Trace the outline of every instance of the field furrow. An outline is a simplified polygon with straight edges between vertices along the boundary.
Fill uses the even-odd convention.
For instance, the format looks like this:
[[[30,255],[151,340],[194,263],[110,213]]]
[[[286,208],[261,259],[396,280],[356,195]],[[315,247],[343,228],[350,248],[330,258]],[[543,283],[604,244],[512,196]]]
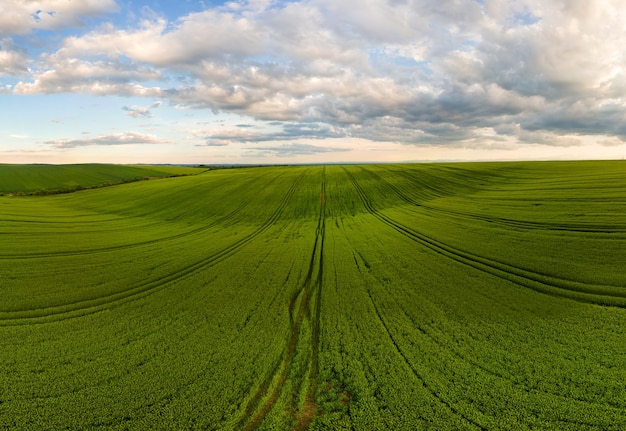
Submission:
[[[375,310],[378,321],[382,324],[389,339],[403,361],[423,387],[436,399],[454,414],[460,417],[469,425],[473,426],[473,429],[477,429],[486,430],[486,428],[470,417],[461,412],[453,405],[447,401],[435,389],[430,386],[425,378],[413,364],[405,355],[397,343],[384,318],[372,297],[371,293],[368,288],[368,296]]]
[[[626,225],[622,224],[615,224],[599,225],[598,223],[546,222],[512,219],[490,215],[482,215],[468,211],[464,211],[447,208],[441,208],[427,204],[432,197],[419,201],[411,197],[397,186],[389,182],[382,176],[371,170],[367,170],[368,175],[373,177],[401,199],[409,205],[413,205],[439,216],[443,216],[448,217],[452,216],[464,219],[468,218],[490,223],[501,225],[507,228],[512,228],[563,231],[598,233],[605,233],[609,234],[626,232]],[[415,176],[403,171],[400,172],[410,179],[411,183],[415,184]],[[388,167],[385,172],[393,172]],[[424,183],[416,183],[421,187]],[[440,192],[435,189],[435,195]]]
[[[521,430],[552,429],[601,431],[626,429],[626,354],[623,346],[626,323],[626,273],[622,270],[626,247],[626,177],[622,162],[517,163],[285,166],[212,170],[189,176],[142,181],[47,196],[0,196],[0,430],[86,429],[286,430],[380,431],[385,430]],[[51,179],[52,168],[39,178],[33,166],[16,177],[23,186],[42,188],[34,179]],[[101,166],[88,183],[132,171]],[[59,184],[72,184],[70,173],[86,172],[59,168]]]
[[[465,264],[540,292],[598,304],[626,307],[626,290],[623,286],[591,285],[572,280],[568,280],[534,272],[510,265],[498,260],[488,258],[465,251],[441,242],[399,222],[380,212],[373,206],[362,188],[351,173],[345,170],[367,210],[380,221],[432,250],[437,253]]]
[[[326,182],[324,168],[321,174],[321,182],[319,200],[319,212],[312,251],[307,271],[301,289],[293,296],[288,305],[290,320],[290,332],[286,351],[280,364],[259,387],[244,410],[243,420],[238,424],[245,430],[256,430],[281,396],[290,396],[291,402],[290,408],[295,429],[308,429],[316,411],[315,400],[317,382],[319,347],[319,325],[321,309],[323,265],[323,252],[325,232]],[[307,375],[292,394],[285,394],[285,383],[292,368],[300,371],[308,369]],[[302,351],[310,349],[306,366],[293,364],[298,349]],[[301,338],[310,339],[310,346],[304,346]],[[306,319],[309,323],[307,330],[302,327]],[[304,402],[298,401],[304,393]],[[306,337],[301,332],[309,331]]]
[[[297,189],[298,185],[304,174],[303,172],[296,181],[290,187],[269,219],[262,224],[255,231],[224,248],[190,265],[185,266],[163,277],[114,294],[77,302],[64,304],[56,307],[9,311],[0,310],[0,325],[26,324],[41,323],[77,317],[98,312],[123,302],[136,300],[164,288],[173,281],[180,281],[200,270],[218,263],[231,256],[240,248],[274,225]]]

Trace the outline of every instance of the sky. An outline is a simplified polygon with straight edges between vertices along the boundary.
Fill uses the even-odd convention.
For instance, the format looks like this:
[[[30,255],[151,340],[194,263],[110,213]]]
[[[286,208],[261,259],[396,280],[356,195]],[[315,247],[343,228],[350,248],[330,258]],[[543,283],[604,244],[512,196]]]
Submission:
[[[623,159],[626,155],[626,3],[622,0],[267,0],[232,1],[84,0],[1,0],[0,5],[0,163],[138,163],[285,164],[289,163],[581,159]]]

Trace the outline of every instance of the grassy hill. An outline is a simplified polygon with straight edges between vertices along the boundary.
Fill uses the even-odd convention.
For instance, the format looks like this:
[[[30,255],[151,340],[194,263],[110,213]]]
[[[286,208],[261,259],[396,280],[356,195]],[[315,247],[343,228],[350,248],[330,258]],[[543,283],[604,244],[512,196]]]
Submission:
[[[72,191],[76,190],[139,180],[148,177],[163,177],[194,174],[205,170],[196,168],[172,166],[141,166],[98,164],[77,164],[73,165],[0,165],[0,194],[18,193],[29,194],[35,193],[44,194]]]
[[[626,167],[617,162],[549,162],[275,167],[209,171],[198,175],[139,182],[54,196],[0,198],[0,429],[164,429],[501,430],[621,430],[626,428],[626,356],[623,349],[626,324],[626,274],[623,263],[626,249]]]

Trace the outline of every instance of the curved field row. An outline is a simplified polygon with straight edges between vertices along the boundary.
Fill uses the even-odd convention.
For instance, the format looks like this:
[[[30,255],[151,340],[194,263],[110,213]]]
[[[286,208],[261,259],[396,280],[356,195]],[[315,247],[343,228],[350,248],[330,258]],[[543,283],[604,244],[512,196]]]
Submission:
[[[60,306],[45,308],[14,311],[0,311],[0,325],[13,324],[28,324],[37,323],[41,318],[48,322],[52,316],[55,321],[61,318],[70,318],[97,312],[104,308],[123,301],[136,300],[154,291],[162,288],[174,280],[179,281],[201,269],[221,261],[234,254],[236,250],[249,242],[272,226],[278,220],[305,173],[303,172],[300,176],[290,187],[269,219],[264,222],[260,227],[250,234],[238,240],[226,247],[200,260],[171,273],[164,277],[115,294],[94,298],[88,300],[64,304]]]
[[[487,429],[470,417],[464,414],[446,400],[434,389],[430,386],[422,374],[416,368],[413,364],[405,355],[396,341],[392,332],[389,328],[385,320],[375,302],[368,288],[368,296],[374,308],[377,317],[383,327],[392,344],[408,368],[410,368],[413,374],[428,391],[431,395],[441,403],[455,415],[460,417],[469,425],[470,425],[476,429],[485,430]]]
[[[144,182],[50,197],[0,197],[0,309],[0,428],[23,430],[67,429],[356,430],[622,430],[626,425],[626,358],[623,347],[626,308],[601,305],[625,301],[626,284],[620,265],[626,240],[622,231],[626,218],[620,209],[626,181],[617,164],[589,163],[269,167],[205,172],[196,176]]]
[[[281,363],[272,371],[258,388],[243,411],[243,416],[237,427],[246,430],[252,430],[257,429],[281,396],[285,396],[285,385],[291,368],[299,369],[294,364],[294,360],[297,350],[310,350],[307,367],[308,373],[307,377],[301,381],[297,390],[300,394],[304,394],[304,401],[301,406],[292,398],[290,409],[293,413],[292,418],[294,429],[307,429],[315,415],[315,399],[317,384],[318,363],[320,336],[319,328],[321,308],[326,208],[326,180],[324,167],[321,174],[320,199],[319,214],[315,234],[315,238],[307,271],[301,287],[292,298],[289,303],[290,328],[286,351],[283,355]],[[305,346],[301,340],[304,319],[310,322],[309,334],[310,338],[310,346]]]
[[[575,214],[567,216],[567,221],[582,216],[589,221],[583,225],[564,221],[561,217],[566,216],[567,212],[559,209],[559,222],[537,221],[506,223],[492,222],[499,212],[514,213],[519,207],[502,204],[485,217],[477,216],[474,211],[484,205],[489,205],[493,200],[480,197],[488,192],[474,192],[468,195],[433,199],[432,204],[416,202],[408,193],[412,188],[406,187],[402,190],[389,180],[395,177],[383,178],[371,168],[362,168],[363,179],[373,181],[389,195],[396,196],[410,205],[401,210],[409,216],[401,218],[412,227],[419,221],[420,225],[419,232],[446,244],[485,258],[560,281],[574,282],[580,285],[617,287],[621,291],[626,284],[626,278],[618,276],[614,271],[616,260],[607,256],[618,256],[626,244],[623,229],[626,224],[626,218],[619,215],[619,204],[609,206],[601,203],[602,215]],[[552,214],[550,209],[545,210],[533,203],[533,210],[527,212],[530,220]],[[592,196],[587,196],[583,211],[589,211],[606,194],[598,192]],[[560,196],[585,196],[585,189],[569,187],[559,191]],[[509,192],[502,192],[497,183],[490,186],[499,191],[491,193],[500,201],[508,203]],[[451,208],[451,202],[457,207],[468,208],[473,211],[458,211]],[[582,259],[572,259],[576,253]],[[533,199],[542,199],[534,194]],[[511,180],[500,180],[506,184]],[[568,208],[560,204],[559,208]],[[589,261],[593,264],[585,265]]]
[[[570,384],[559,380],[573,377],[572,369],[584,368],[593,376],[598,370],[588,368],[566,353],[559,353],[562,369],[555,371],[557,357],[552,342],[543,337],[562,322],[577,322],[579,310],[590,306],[534,293],[528,289],[516,289],[514,284],[452,259],[442,259],[430,249],[409,245],[415,241],[370,215],[353,219],[337,226],[335,236],[345,230],[346,240],[351,246],[336,253],[333,260],[344,272],[349,259],[358,267],[358,277],[342,277],[336,293],[350,301],[361,304],[352,284],[364,284],[361,296],[372,303],[370,314],[362,307],[342,319],[334,317],[328,331],[342,329],[335,339],[334,361],[328,363],[329,379],[338,379],[337,387],[344,387],[349,394],[362,393],[364,387],[380,388],[362,402],[370,407],[362,416],[384,418],[385,425],[393,429],[411,429],[409,422],[385,416],[385,410],[403,411],[403,417],[412,417],[414,429],[506,429],[505,421],[512,429],[617,429],[625,403],[600,395],[607,392],[602,383],[577,381],[575,385],[586,390],[572,391]],[[363,364],[372,355],[384,374],[367,379],[375,370],[364,365],[366,380],[339,367],[333,368],[337,356],[346,358],[357,356]],[[393,379],[394,369],[415,368],[429,389],[423,396],[416,393],[423,384],[404,375],[405,382]],[[412,393],[415,414],[394,402],[408,399],[406,393]],[[381,329],[363,325],[364,319],[377,320],[379,314],[385,321]],[[387,357],[372,346],[381,346],[384,338],[393,338],[387,344],[392,347]],[[551,316],[545,324],[532,315],[534,306]],[[350,349],[343,340],[358,337],[357,332],[364,333],[361,343]],[[572,342],[564,331],[553,335],[566,346]],[[360,410],[350,402],[354,423],[359,423]],[[545,370],[541,377],[528,371],[540,363]],[[538,348],[544,348],[555,355],[538,358]],[[370,236],[361,240],[357,232],[366,227]],[[358,308],[344,301],[337,310]],[[499,331],[520,326],[503,337]],[[547,413],[538,405],[550,405],[553,413]],[[599,340],[598,348],[609,347],[611,343]],[[387,243],[397,247],[393,253],[383,246]],[[490,333],[495,315],[497,332]],[[466,319],[461,325],[454,325],[455,319]],[[384,427],[368,421],[372,429]],[[359,169],[350,168],[355,176],[361,173]],[[575,317],[563,314],[568,308]],[[593,354],[586,359],[594,365]],[[516,400],[504,405],[502,399]],[[579,339],[587,339],[586,335],[578,334]],[[404,354],[405,360],[397,352],[398,348]],[[616,307],[615,315],[624,312]],[[536,418],[528,409],[538,412]],[[362,423],[356,429],[367,429]],[[366,339],[378,340],[374,345]],[[529,336],[539,344],[535,347]],[[364,316],[358,320],[349,316]],[[400,360],[394,360],[393,350]],[[375,196],[373,187],[368,192]]]
[[[385,184],[390,190],[406,203],[419,207],[437,215],[458,217],[462,219],[468,218],[490,223],[501,225],[507,228],[540,229],[547,230],[581,232],[600,233],[607,233],[626,232],[626,225],[621,223],[601,225],[597,223],[592,223],[554,222],[523,220],[500,217],[493,215],[483,215],[468,211],[464,211],[456,209],[436,207],[428,204],[429,198],[421,202],[409,196],[398,187],[369,169],[368,173],[378,181]],[[415,177],[407,172],[400,172],[413,183],[415,182]],[[393,172],[388,167],[386,172]],[[420,181],[418,184],[423,185]]]
[[[54,257],[61,257],[87,255],[100,253],[111,252],[139,247],[183,239],[187,237],[192,237],[202,233],[216,226],[221,225],[230,220],[246,207],[249,201],[243,201],[241,205],[221,218],[213,220],[208,224],[180,233],[162,236],[152,239],[135,242],[129,244],[113,245],[105,247],[99,247],[79,250],[57,251],[42,253],[34,253],[10,254],[0,255],[0,259],[36,259]],[[144,226],[141,228],[149,228],[150,226]]]
[[[0,194],[30,193],[45,194],[50,194],[111,185],[148,178],[160,178],[181,175],[193,175],[203,172],[207,168],[199,168],[176,166],[141,166],[90,164],[62,165],[0,165]]]
[[[532,387],[525,382],[520,380],[518,376],[497,368],[490,364],[481,363],[477,358],[457,347],[450,335],[437,329],[414,318],[412,314],[428,316],[433,312],[423,305],[425,304],[413,303],[407,303],[406,298],[387,288],[384,293],[390,298],[394,298],[395,310],[411,323],[411,328],[432,346],[436,346],[437,350],[443,351],[449,360],[463,364],[478,374],[485,376],[485,380],[496,380],[504,386],[514,387],[518,390],[540,397],[544,397],[564,403],[576,403],[587,408],[604,408],[605,406],[584,396],[565,395],[558,391],[545,388]],[[394,337],[402,338],[399,334],[394,334],[385,321],[385,313],[380,311],[373,296],[371,286],[366,286],[367,293],[378,318],[384,327],[394,346],[402,357],[404,362],[413,369],[420,381],[427,387],[429,383],[419,373],[415,366],[403,353]],[[455,414],[479,428],[486,428],[480,419],[474,419],[461,413],[447,403],[435,389],[429,387],[429,391],[436,399],[440,400]],[[614,405],[612,414],[620,415],[620,407]],[[585,425],[594,425],[591,421]],[[362,260],[355,257],[355,261]]]
[[[32,252],[17,254],[0,254],[0,259],[33,259],[49,257],[75,256],[116,251],[182,239],[198,235],[218,225],[226,225],[236,219],[237,215],[251,203],[252,197],[244,197],[241,192],[242,197],[237,206],[228,213],[209,218],[198,227],[186,229],[182,232],[173,234],[168,232],[149,239],[120,244],[94,247],[92,243],[90,248],[62,250],[56,250],[43,252]],[[119,218],[109,218],[84,221],[81,223],[88,224],[87,228],[99,233],[112,229],[128,232],[128,217],[123,216]],[[74,226],[81,222],[76,214],[72,214],[71,219],[66,215],[61,216],[62,220],[54,222],[62,228],[67,225]],[[145,221],[136,229],[147,230],[163,224],[163,220],[155,220],[146,225]],[[259,178],[241,183],[236,192],[250,190],[252,184],[259,181]],[[41,235],[41,232],[29,230],[28,232],[20,232],[20,234],[36,237]],[[39,221],[20,220],[13,221],[24,224],[43,223]],[[122,227],[109,227],[109,225],[120,226]],[[88,233],[88,231],[81,231],[81,233]],[[42,222],[47,225],[49,221]],[[159,244],[164,246],[167,244]]]
[[[476,255],[442,243],[396,221],[376,210],[372,205],[362,188],[356,181],[351,173],[345,170],[368,211],[382,222],[413,239],[423,245],[440,254],[476,268],[540,292],[603,305],[626,306],[626,289],[618,286],[598,285],[590,285],[571,280],[560,279],[555,277],[537,273],[523,269],[495,260]]]

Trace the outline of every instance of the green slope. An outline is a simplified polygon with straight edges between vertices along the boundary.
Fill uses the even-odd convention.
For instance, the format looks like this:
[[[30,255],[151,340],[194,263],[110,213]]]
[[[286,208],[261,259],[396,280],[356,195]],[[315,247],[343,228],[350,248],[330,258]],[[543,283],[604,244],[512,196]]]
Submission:
[[[42,193],[70,191],[86,188],[91,188],[103,185],[109,185],[138,180],[148,177],[163,177],[179,175],[187,175],[201,173],[204,169],[172,166],[144,166],[93,164],[78,164],[74,165],[0,165],[0,194],[19,193]]]
[[[176,429],[489,430],[532,429],[623,430],[626,426],[624,330],[626,326],[626,276],[622,268],[626,249],[626,167],[620,162],[509,163],[283,167],[209,171],[199,175],[133,183],[54,196],[0,198],[0,429]]]

